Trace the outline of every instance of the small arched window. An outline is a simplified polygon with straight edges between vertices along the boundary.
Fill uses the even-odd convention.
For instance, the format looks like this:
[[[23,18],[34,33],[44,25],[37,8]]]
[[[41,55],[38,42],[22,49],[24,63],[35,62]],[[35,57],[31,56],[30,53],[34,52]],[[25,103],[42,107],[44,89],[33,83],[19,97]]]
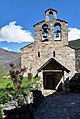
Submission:
[[[58,23],[57,22],[54,26],[54,40],[61,40],[61,25]]]
[[[55,51],[53,51],[53,57],[55,57]]]
[[[49,21],[53,21],[53,12],[51,10],[49,13]]]
[[[40,52],[38,52],[38,57],[40,57]]]
[[[48,25],[46,24],[45,23],[42,27],[42,41],[47,40],[48,40]]]

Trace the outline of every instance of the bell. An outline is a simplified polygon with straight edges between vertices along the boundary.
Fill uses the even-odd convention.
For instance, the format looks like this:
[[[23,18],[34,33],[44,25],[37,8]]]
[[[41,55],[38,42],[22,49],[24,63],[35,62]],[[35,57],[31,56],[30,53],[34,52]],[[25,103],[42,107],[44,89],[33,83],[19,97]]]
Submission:
[[[46,40],[47,36],[46,33],[45,35],[44,33],[43,38],[45,38]]]
[[[60,37],[59,36],[60,31],[58,30],[54,33],[56,33],[56,38]]]
[[[59,33],[56,33],[56,38],[58,38],[59,37]]]
[[[43,38],[46,39],[47,37],[47,32],[46,34],[43,30],[43,34],[42,32],[43,36]]]
[[[48,33],[48,27],[46,26],[44,26],[43,29],[45,33]]]

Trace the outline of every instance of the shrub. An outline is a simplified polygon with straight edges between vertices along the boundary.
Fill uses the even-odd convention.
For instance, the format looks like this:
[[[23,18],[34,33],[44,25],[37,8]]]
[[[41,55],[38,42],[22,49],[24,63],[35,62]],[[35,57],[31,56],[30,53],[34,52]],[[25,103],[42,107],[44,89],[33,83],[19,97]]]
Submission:
[[[23,95],[19,95],[18,98],[18,102],[17,100],[18,106],[18,107],[22,107],[20,106],[24,105],[24,96]]]
[[[10,93],[4,90],[0,92],[0,104],[2,104],[6,103],[11,100],[11,98],[9,94]]]
[[[0,81],[0,104],[3,104],[8,102],[12,100],[16,100],[15,99],[18,101],[19,105],[20,108],[20,105],[23,105],[24,101],[28,95],[31,90],[33,89],[33,85],[37,83],[40,79],[40,77],[35,78],[31,81],[28,81],[28,79],[26,76],[25,79],[24,77],[22,81],[21,88],[19,90],[15,90],[13,83],[13,82],[10,78],[6,79],[7,78],[1,78]]]
[[[0,104],[0,119],[3,119],[3,114],[4,116],[3,109]]]
[[[15,71],[14,69],[15,67],[13,63],[11,63],[10,66],[11,67],[10,74],[12,80],[15,88],[17,90],[19,90],[21,87],[22,82],[24,73],[26,70],[25,68],[21,69],[19,70],[21,71]]]

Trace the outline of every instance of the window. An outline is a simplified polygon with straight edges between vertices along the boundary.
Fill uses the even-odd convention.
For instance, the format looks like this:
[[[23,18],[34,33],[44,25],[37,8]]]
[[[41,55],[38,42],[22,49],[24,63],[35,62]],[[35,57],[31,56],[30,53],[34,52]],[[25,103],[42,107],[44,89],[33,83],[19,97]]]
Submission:
[[[53,57],[55,57],[55,51],[53,51]]]
[[[48,40],[48,25],[46,24],[45,23],[42,27],[42,41],[47,40]]]
[[[40,52],[38,52],[38,57],[40,57]]]
[[[54,40],[61,40],[61,25],[58,23],[57,22],[54,26]]]

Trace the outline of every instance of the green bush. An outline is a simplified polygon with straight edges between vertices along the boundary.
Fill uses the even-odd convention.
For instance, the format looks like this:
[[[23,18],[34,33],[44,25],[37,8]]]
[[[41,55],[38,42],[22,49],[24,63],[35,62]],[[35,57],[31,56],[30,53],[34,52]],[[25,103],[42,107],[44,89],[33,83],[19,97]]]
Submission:
[[[21,88],[19,90],[15,90],[14,87],[12,80],[9,78],[5,79],[7,78],[1,78],[0,81],[0,104],[3,104],[8,102],[12,100],[13,99],[17,99],[19,104],[19,106],[24,103],[21,103],[25,101],[22,99],[26,99],[25,98],[29,93],[33,86],[33,84],[38,83],[36,82],[40,80],[40,77],[34,78],[31,82],[30,80],[29,82],[27,77],[23,79],[22,81]]]
[[[24,96],[23,95],[19,95],[18,98],[18,102],[17,100],[18,104],[18,107],[21,107],[24,103]]]
[[[9,78],[0,78],[0,90],[3,89],[1,90],[8,88],[14,88],[12,80]]]
[[[0,119],[3,119],[3,114],[4,116],[3,109],[0,104]]]
[[[1,91],[0,92],[0,104],[3,104],[11,100],[11,99],[10,95],[8,91],[3,90]]]

